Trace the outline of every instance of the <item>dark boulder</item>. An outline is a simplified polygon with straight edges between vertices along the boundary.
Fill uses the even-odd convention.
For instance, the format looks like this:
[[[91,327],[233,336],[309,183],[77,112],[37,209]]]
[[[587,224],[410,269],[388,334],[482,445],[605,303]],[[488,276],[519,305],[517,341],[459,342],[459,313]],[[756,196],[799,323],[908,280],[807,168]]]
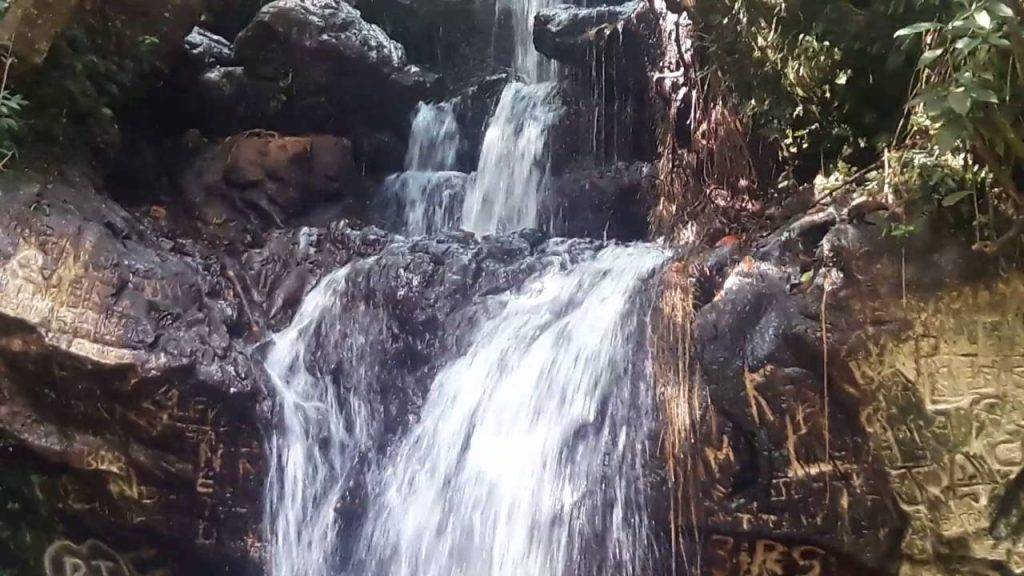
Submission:
[[[196,27],[185,39],[185,48],[189,64],[200,70],[218,67],[233,66],[235,61],[233,47],[227,40],[202,28]]]
[[[860,304],[893,296],[861,279],[876,276],[878,263],[893,261],[881,226],[848,222],[835,212],[824,211],[798,219],[752,246],[739,237],[728,237],[690,269],[678,270],[675,295],[669,287],[656,315],[672,319],[659,328],[669,346],[661,374],[675,373],[681,396],[694,403],[680,425],[691,442],[698,442],[699,463],[681,455],[679,481],[689,486],[694,511],[680,521],[683,532],[713,572],[731,573],[742,568],[744,556],[754,562],[770,562],[783,574],[815,571],[838,575],[895,574],[900,562],[900,548],[908,523],[883,461],[876,452],[871,431],[865,427],[864,384],[853,367],[867,327]],[[683,347],[690,370],[678,368],[679,347]]]
[[[352,3],[362,12],[364,19],[378,25],[406,48],[409,60],[418,65],[426,66],[442,74],[451,86],[462,87],[474,83],[476,78],[494,73],[495,69],[492,56],[492,37],[495,26],[495,0],[358,0]]]
[[[408,63],[404,47],[386,35],[382,29],[363,20],[358,10],[347,4],[331,0],[278,0],[265,6],[235,40],[236,55],[249,78],[286,82],[290,95],[284,121],[296,130],[324,130],[345,133],[358,125],[391,127],[407,125],[409,113],[418,101],[428,99],[438,87],[438,77]]]
[[[654,175],[650,165],[643,163],[628,164],[620,163],[609,167],[570,172],[553,179],[550,185],[550,193],[545,195],[540,218],[544,222],[551,222],[553,234],[570,237],[611,238],[625,240],[642,240],[647,232],[645,200],[650,197],[648,191],[654,180]]]

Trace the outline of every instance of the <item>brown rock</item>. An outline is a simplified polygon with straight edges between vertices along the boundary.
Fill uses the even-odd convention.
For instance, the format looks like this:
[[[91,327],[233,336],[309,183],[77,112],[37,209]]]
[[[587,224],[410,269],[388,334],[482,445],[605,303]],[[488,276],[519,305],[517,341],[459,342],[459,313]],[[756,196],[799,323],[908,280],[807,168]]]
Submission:
[[[352,202],[358,199],[361,187],[352,157],[352,147],[348,140],[330,136],[283,137],[273,133],[253,132],[232,137],[202,153],[186,171],[183,177],[185,199],[200,221],[208,225],[207,231],[216,238],[247,244],[253,243],[268,230],[280,227],[317,205],[329,202]]]

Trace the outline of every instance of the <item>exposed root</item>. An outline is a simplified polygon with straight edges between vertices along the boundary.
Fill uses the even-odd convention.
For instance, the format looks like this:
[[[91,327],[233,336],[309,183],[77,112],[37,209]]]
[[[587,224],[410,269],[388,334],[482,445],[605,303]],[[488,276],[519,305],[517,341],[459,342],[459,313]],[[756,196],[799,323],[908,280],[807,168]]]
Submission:
[[[669,497],[672,574],[679,574],[678,558],[682,560],[684,574],[700,573],[701,565],[699,541],[700,514],[699,473],[697,430],[700,414],[700,390],[693,380],[691,369],[691,356],[693,309],[691,278],[689,264],[681,262],[669,269],[665,276],[665,286],[652,328],[655,332],[654,345],[655,380],[665,419],[665,430],[661,443],[667,471]],[[695,556],[689,553],[693,548]]]

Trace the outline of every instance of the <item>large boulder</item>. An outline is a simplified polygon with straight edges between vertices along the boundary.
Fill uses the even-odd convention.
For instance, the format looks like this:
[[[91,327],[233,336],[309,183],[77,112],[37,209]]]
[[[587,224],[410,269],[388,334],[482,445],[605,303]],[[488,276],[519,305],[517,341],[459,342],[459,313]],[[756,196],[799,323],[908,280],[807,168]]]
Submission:
[[[495,72],[493,57],[493,36],[495,29],[495,0],[357,0],[352,2],[362,13],[366,20],[378,25],[406,48],[410,61],[418,65],[425,66],[442,74],[451,86],[462,87]]]
[[[186,255],[186,246],[158,238],[151,229],[94,190],[89,179],[79,176],[40,178],[4,174],[0,188],[0,388],[0,492],[5,502],[0,531],[18,536],[0,538],[0,568],[29,569],[44,574],[42,562],[66,557],[77,558],[89,566],[146,549],[153,550],[144,565],[180,573],[214,573],[250,569],[259,562],[259,496],[262,484],[263,454],[259,429],[263,376],[237,337],[249,330],[243,300],[233,276],[219,260]]]
[[[797,574],[884,575],[897,574],[907,522],[883,459],[873,447],[872,432],[864,426],[863,383],[852,368],[866,323],[855,303],[891,296],[861,279],[875,278],[877,262],[891,262],[882,226],[849,221],[827,210],[796,221],[763,240],[746,243],[743,238],[727,237],[716,249],[670,272],[655,321],[658,338],[655,351],[657,377],[670,400],[670,445],[675,447],[674,493],[687,495],[676,503],[681,550],[701,556],[710,573],[737,574],[755,565],[755,573]]]
[[[206,234],[219,239],[243,245],[257,245],[268,230],[283,227],[302,214],[326,203],[346,203],[353,205],[359,203],[362,185],[352,158],[352,146],[348,140],[324,135],[297,137],[283,137],[273,133],[253,132],[232,137],[212,146],[198,156],[182,177],[184,199]],[[348,212],[360,212],[357,207]]]
[[[332,0],[278,0],[265,6],[234,41],[236,57],[250,79],[285,81],[291,95],[285,113],[292,128],[350,132],[356,126],[365,125],[394,127],[407,125],[409,113],[417,102],[429,98],[438,87],[438,77],[408,63],[404,47],[392,39],[380,28],[363,20],[358,10],[345,3]]]
[[[608,167],[571,171],[552,179],[549,192],[545,195],[541,210],[540,221],[551,223],[553,233],[560,236],[571,237],[612,238],[623,240],[642,240],[647,232],[647,201],[654,177],[652,168],[646,163],[618,163]]]

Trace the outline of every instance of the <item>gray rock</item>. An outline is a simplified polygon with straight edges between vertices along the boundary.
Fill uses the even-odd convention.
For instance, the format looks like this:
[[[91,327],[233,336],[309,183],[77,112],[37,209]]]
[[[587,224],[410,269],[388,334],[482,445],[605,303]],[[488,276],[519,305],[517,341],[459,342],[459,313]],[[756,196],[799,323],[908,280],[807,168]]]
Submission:
[[[331,0],[278,0],[265,6],[234,42],[237,58],[250,78],[286,81],[293,96],[289,99],[290,117],[308,127],[316,126],[343,129],[358,125],[402,125],[408,122],[408,113],[417,102],[429,98],[438,87],[438,77],[408,63],[404,48],[377,26],[366,22],[354,7]]]

